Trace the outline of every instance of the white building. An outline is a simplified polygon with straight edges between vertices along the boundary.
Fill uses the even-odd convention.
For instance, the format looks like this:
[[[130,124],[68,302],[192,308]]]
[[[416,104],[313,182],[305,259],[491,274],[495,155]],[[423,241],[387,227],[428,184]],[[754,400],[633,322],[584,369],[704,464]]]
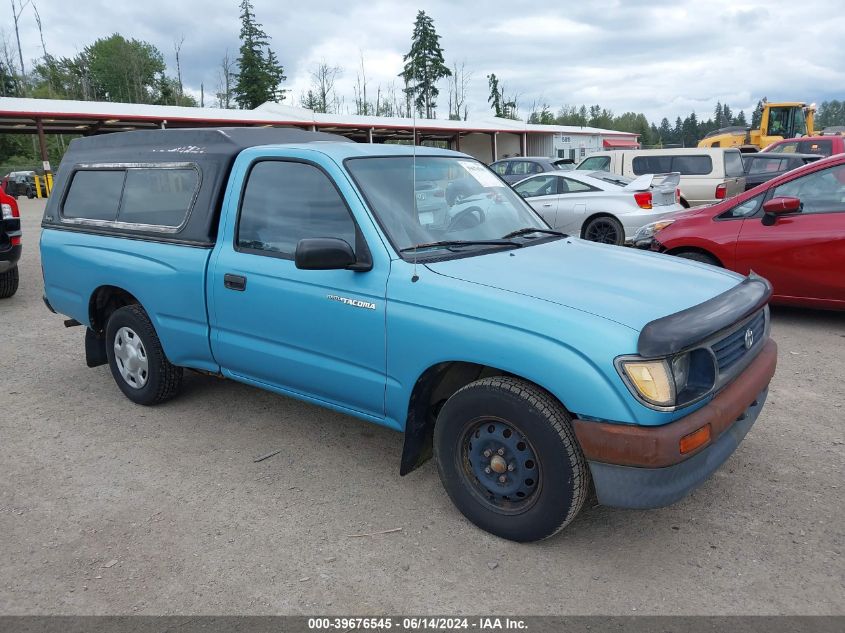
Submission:
[[[585,127],[530,124],[520,121],[496,118],[468,121],[399,118],[317,113],[307,109],[268,102],[253,110],[236,110],[102,102],[17,98],[0,98],[0,133],[38,134],[42,142],[42,158],[46,161],[45,134],[57,133],[86,135],[129,130],[182,127],[268,126],[291,126],[343,135],[360,142],[379,142],[416,139],[418,143],[441,141],[488,163],[502,157],[518,155],[577,159],[604,148],[637,146],[637,134]]]

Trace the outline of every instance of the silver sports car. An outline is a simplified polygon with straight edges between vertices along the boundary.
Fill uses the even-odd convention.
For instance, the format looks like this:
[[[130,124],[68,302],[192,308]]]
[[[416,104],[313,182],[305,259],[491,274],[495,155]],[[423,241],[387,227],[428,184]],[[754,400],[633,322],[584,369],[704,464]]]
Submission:
[[[548,172],[531,176],[512,186],[554,229],[593,241],[619,245],[631,240],[640,227],[684,210],[679,201],[679,174],[646,174],[634,180],[604,171]]]

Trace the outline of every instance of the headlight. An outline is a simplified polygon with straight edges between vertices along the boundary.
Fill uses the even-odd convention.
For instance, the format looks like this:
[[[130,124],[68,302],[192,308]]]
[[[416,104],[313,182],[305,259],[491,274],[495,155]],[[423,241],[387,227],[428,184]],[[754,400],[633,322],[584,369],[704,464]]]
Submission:
[[[639,241],[652,238],[656,233],[672,224],[675,220],[668,219],[666,220],[662,220],[650,223],[638,229],[634,236],[634,241]]]
[[[646,361],[625,360],[620,363],[622,368],[630,383],[642,398],[655,405],[666,407],[674,405],[674,385],[666,360]]]
[[[662,359],[645,360],[638,357],[622,357],[617,360],[617,366],[626,384],[634,395],[646,405],[657,409],[670,409],[689,404],[700,399],[708,394],[715,384],[716,376],[715,360],[709,350],[701,348]]]

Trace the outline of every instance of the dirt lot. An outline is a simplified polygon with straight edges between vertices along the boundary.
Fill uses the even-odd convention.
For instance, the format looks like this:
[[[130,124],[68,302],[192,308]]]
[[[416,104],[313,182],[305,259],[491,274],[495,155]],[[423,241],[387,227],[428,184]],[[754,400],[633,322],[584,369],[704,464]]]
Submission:
[[[799,310],[774,309],[773,334],[780,346],[780,365],[763,414],[737,452],[709,482],[674,507],[644,512],[588,507],[563,534],[540,544],[519,545],[488,536],[462,518],[443,491],[432,463],[406,477],[397,476],[402,435],[345,416],[228,381],[190,374],[182,397],[156,409],[134,406],[117,390],[107,367],[85,367],[81,328],[68,329],[44,307],[37,246],[41,204],[23,200],[24,247],[20,292],[0,307],[0,614],[375,613],[666,614],[844,614],[845,482],[845,315]],[[394,529],[402,531],[357,539],[348,535]],[[282,452],[257,464],[253,458],[277,449]]]

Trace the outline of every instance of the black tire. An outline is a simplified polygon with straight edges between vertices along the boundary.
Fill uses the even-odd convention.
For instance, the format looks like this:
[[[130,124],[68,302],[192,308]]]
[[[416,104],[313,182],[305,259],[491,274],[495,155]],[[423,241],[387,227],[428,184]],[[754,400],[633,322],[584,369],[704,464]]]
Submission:
[[[19,274],[18,267],[15,266],[3,273],[0,273],[0,298],[7,298],[13,296],[17,291],[19,284]]]
[[[583,238],[587,240],[605,244],[622,245],[625,241],[625,235],[623,226],[617,219],[611,216],[601,216],[590,219],[584,226],[582,234]]]
[[[123,393],[135,403],[148,406],[160,403],[176,395],[182,385],[183,369],[170,363],[163,351],[160,341],[150,320],[143,308],[137,305],[130,305],[118,309],[110,316],[106,328],[106,353],[113,378]],[[137,376],[135,385],[123,375],[121,366],[127,366],[116,354],[117,334],[130,332],[132,335],[127,338],[122,334],[121,341],[130,339],[142,350],[146,369]]]
[[[434,433],[434,454],[440,478],[449,496],[465,517],[479,527],[502,538],[522,542],[534,541],[550,537],[570,523],[582,508],[590,488],[589,470],[571,426],[571,418],[562,406],[547,392],[526,380],[505,376],[496,376],[478,380],[462,388],[447,401],[438,415]],[[514,485],[521,487],[514,493]]]
[[[695,261],[712,265],[717,267],[721,267],[721,265],[717,259],[709,254],[696,251],[684,251],[675,254],[679,257]]]

